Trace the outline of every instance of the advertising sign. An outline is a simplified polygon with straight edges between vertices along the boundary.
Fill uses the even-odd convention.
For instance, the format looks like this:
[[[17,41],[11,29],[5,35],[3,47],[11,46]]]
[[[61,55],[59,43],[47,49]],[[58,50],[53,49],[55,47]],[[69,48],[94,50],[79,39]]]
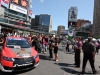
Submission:
[[[11,3],[22,7],[27,9],[28,7],[28,0],[11,0]]]
[[[10,4],[10,9],[24,14],[27,14],[27,9],[21,7],[14,4]]]
[[[33,14],[32,7],[33,9],[32,0],[30,0],[29,4],[30,2],[29,6],[30,5],[29,15],[31,18]]]
[[[71,40],[72,40],[74,33],[74,31],[73,30],[69,30],[68,33],[68,39]]]
[[[66,30],[65,29],[64,34],[68,35],[68,30]]]
[[[29,10],[29,15],[31,18],[33,13],[32,10]]]
[[[69,30],[68,33],[69,36],[73,36],[74,33],[73,30]]]
[[[68,28],[72,29],[71,30],[75,29],[77,22],[70,22],[69,20],[68,24]]]
[[[9,1],[11,0],[0,0],[1,4],[2,5],[8,8],[9,6]]]
[[[77,22],[77,17],[78,9],[75,7],[71,7],[69,10],[69,15],[68,13],[69,18],[68,16],[68,21],[75,22]]]

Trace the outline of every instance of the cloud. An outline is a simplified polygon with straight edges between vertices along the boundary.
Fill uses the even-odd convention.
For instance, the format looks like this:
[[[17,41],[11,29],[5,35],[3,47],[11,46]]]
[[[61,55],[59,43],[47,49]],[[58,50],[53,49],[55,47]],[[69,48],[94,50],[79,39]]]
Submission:
[[[44,0],[40,0],[40,2],[44,2]]]

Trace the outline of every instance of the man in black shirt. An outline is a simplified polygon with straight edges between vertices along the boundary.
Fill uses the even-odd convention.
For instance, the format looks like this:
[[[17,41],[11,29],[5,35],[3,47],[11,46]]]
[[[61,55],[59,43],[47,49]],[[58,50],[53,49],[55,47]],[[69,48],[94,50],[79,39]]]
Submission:
[[[49,45],[49,54],[50,54],[49,58],[53,58],[53,52],[52,51],[53,47],[53,43],[52,36],[50,36]]]
[[[83,52],[84,56],[83,54],[83,60],[82,73],[83,75],[85,73],[85,69],[87,61],[89,60],[93,73],[94,74],[96,74],[97,73],[95,69],[94,63],[95,59],[96,49],[92,41],[92,40],[91,36],[89,39],[88,37],[88,41],[84,43],[82,47]]]

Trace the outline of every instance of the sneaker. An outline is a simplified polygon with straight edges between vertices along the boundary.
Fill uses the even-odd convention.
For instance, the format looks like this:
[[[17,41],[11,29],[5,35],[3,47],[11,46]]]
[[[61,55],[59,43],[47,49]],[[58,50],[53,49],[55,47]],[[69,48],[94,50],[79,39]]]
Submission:
[[[58,61],[57,59],[56,62]]]
[[[46,54],[46,52],[43,53]]]

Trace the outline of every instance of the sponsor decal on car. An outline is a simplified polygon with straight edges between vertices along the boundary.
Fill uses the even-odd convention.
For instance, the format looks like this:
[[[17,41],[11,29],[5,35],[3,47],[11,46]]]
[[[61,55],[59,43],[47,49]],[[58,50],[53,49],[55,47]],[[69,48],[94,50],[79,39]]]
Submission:
[[[29,57],[31,53],[31,52],[26,51],[25,49],[21,48],[19,52],[16,52],[18,58],[19,57]]]

